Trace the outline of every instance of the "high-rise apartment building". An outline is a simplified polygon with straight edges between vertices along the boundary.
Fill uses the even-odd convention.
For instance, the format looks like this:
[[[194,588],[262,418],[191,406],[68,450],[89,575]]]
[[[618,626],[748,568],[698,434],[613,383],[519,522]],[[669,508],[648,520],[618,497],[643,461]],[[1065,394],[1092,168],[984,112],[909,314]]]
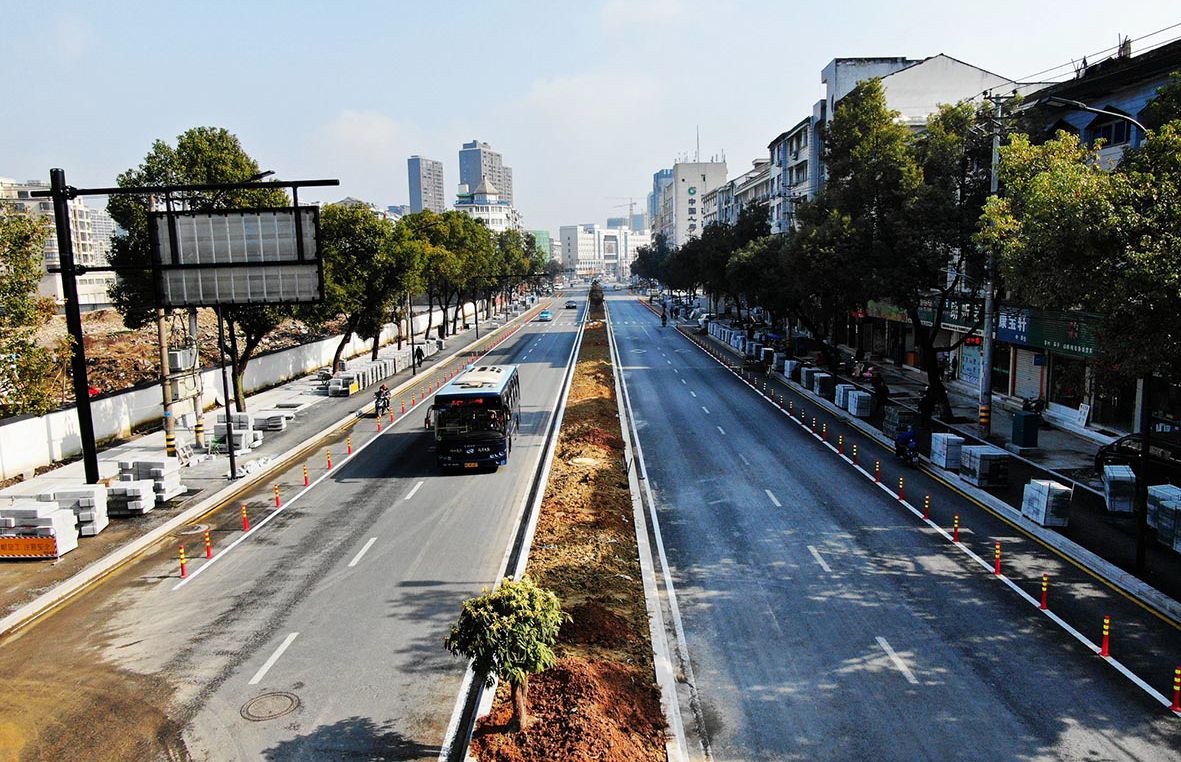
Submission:
[[[671,182],[661,184],[656,216],[653,221],[653,234],[662,234],[670,246],[679,247],[689,239],[700,235],[705,223],[702,201],[708,192],[726,183],[727,170],[725,161],[713,162],[678,162],[673,166]]]
[[[426,209],[440,214],[446,210],[443,162],[415,155],[408,159],[408,174],[411,212],[420,212]]]
[[[474,140],[464,144],[459,152],[460,185],[465,185],[470,189],[476,189],[484,179],[489,181],[497,190],[501,200],[507,202],[510,206],[514,204],[512,168],[503,165],[501,154],[491,149],[488,143]]]
[[[54,224],[53,201],[48,198],[34,198],[32,192],[49,190],[49,183],[33,180],[23,183],[7,178],[0,177],[0,199],[9,203],[8,209],[0,209],[0,213],[12,212],[21,215],[44,219],[52,230],[44,249],[44,266],[46,270],[39,284],[38,293],[53,299],[60,306],[64,305],[64,294],[60,274],[48,273],[48,268],[60,266],[56,235],[52,231]],[[81,198],[69,201],[70,228],[75,260],[78,265],[101,266],[108,264],[110,250],[110,236],[114,231],[114,223],[104,210],[89,208]],[[77,278],[79,302],[82,310],[91,310],[110,306],[108,290],[115,280],[115,274],[107,272],[90,272]],[[99,217],[97,241],[93,221]]]

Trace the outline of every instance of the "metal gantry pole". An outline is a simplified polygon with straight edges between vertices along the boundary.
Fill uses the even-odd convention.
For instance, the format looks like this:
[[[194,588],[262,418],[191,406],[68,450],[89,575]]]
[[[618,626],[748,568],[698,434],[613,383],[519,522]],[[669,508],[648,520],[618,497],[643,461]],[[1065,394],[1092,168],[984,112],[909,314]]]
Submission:
[[[222,308],[219,306],[215,308],[218,320],[218,341],[224,404],[226,423],[226,440],[228,444],[229,466],[229,480],[236,479],[236,458],[234,446],[234,433],[232,415],[230,384],[226,374],[225,343],[225,335],[223,313]]]
[[[76,271],[70,223],[69,202],[73,192],[66,183],[63,168],[53,168],[50,172],[51,196],[53,200],[55,225],[66,322],[72,341],[71,367],[73,388],[87,484],[97,484],[100,479],[97,450],[90,399],[84,343],[76,278]]]

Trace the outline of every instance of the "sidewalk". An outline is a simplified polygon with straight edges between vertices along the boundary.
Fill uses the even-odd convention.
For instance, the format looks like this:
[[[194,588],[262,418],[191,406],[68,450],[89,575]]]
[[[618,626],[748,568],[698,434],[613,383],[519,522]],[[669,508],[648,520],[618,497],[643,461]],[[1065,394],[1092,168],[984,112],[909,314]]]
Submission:
[[[43,592],[119,548],[155,529],[228,485],[228,456],[221,455],[181,468],[181,481],[188,489],[182,497],[159,506],[145,516],[115,519],[97,536],[80,538],[78,548],[55,560],[13,560],[0,564],[0,618]],[[329,397],[315,372],[247,397],[247,413],[290,406],[296,412],[284,431],[266,431],[261,445],[237,457],[238,468],[264,472],[276,459],[373,402],[372,389],[384,382],[392,388],[392,411],[399,414],[403,397],[409,409],[411,394],[418,394],[417,385],[402,392],[397,388],[412,379],[408,368],[348,397]],[[30,498],[57,489],[80,486],[86,481],[83,463],[79,460],[0,490],[0,503],[16,497]],[[164,456],[164,434],[162,429],[99,452],[100,479],[118,475],[118,461],[160,457]],[[447,337],[444,350],[426,357],[417,375],[423,387],[436,380],[436,369],[456,366],[463,358],[448,362],[453,353],[476,341],[474,328]],[[480,325],[480,341],[494,332],[518,319],[512,313],[499,313]],[[211,438],[216,417],[223,410],[219,407],[204,414],[205,435]],[[192,431],[177,429],[177,443],[192,444]],[[396,350],[396,343],[379,350],[379,357],[390,357]],[[520,312],[524,318],[540,301]]]

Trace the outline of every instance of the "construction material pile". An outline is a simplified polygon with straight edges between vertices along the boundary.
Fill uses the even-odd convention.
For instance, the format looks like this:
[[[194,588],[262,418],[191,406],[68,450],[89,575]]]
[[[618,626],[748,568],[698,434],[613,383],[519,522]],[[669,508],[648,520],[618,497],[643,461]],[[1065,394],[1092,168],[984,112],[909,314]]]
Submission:
[[[882,430],[884,434],[892,440],[896,438],[898,433],[912,427],[917,419],[914,411],[895,405],[885,407]]]
[[[854,390],[847,393],[847,409],[850,414],[859,418],[867,418],[871,416],[873,409],[873,398],[870,393],[858,390]]]
[[[95,536],[108,526],[109,522],[106,487],[92,485],[70,489],[62,489],[40,494],[37,499],[41,502],[56,502],[60,509],[70,510],[76,517],[80,535],[85,536]]]
[[[153,483],[153,488],[157,502],[166,502],[179,496],[187,490],[180,480],[180,463],[177,457],[165,457],[150,460],[128,461],[119,461],[119,477],[120,481],[131,482],[149,480]]]
[[[49,503],[28,499],[18,499],[9,505],[0,507],[0,558],[56,558],[76,548],[78,544],[77,518],[72,510],[64,509]]]
[[[961,447],[961,467],[960,476],[969,483],[979,487],[994,487],[1005,486],[1008,482],[1009,463],[1010,455],[1003,449],[986,445]]]
[[[1068,525],[1071,498],[1072,492],[1070,488],[1051,480],[1032,480],[1024,487],[1022,507],[1022,515],[1044,527],[1064,527]]]
[[[241,453],[260,445],[263,440],[263,432],[255,429],[253,416],[248,413],[232,413],[230,419],[233,429],[233,448],[236,453]],[[229,432],[225,411],[217,414],[214,429],[214,436],[215,442],[220,443],[223,450],[227,449],[227,436]]]
[[[1181,532],[1178,527],[1181,520],[1181,488],[1171,485],[1154,485],[1148,487],[1148,508],[1147,523],[1155,529],[1157,540],[1167,546],[1181,552]]]
[[[931,462],[941,468],[952,470],[960,469],[962,449],[964,441],[962,437],[948,433],[936,432],[931,435]]]
[[[108,489],[107,507],[109,515],[119,518],[125,518],[144,515],[154,509],[156,504],[156,494],[153,480],[122,480],[114,483]]]
[[[1108,511],[1119,513],[1133,513],[1136,477],[1132,468],[1125,465],[1104,465],[1103,473],[1104,492]]]

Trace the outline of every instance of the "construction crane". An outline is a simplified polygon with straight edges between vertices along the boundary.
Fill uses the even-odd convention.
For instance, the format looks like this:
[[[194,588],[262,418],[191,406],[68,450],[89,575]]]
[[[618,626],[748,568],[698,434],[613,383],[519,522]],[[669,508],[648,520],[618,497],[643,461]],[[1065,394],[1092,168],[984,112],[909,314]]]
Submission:
[[[632,222],[634,218],[634,208],[637,202],[634,197],[630,197],[608,196],[607,199],[624,200],[629,203],[616,205],[610,208],[617,209],[627,207],[629,211],[626,224],[627,230],[635,230],[632,226]]]

